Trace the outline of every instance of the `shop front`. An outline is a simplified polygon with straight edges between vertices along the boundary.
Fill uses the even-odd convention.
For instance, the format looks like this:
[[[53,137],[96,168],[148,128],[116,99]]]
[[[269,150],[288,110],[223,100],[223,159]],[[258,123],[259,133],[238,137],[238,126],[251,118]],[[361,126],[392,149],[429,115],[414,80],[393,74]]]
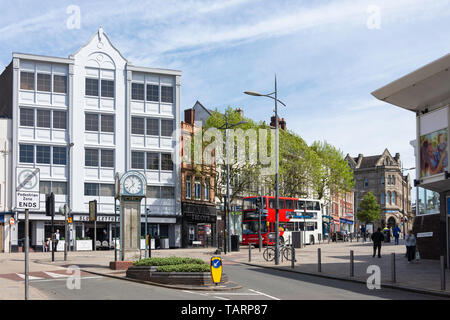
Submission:
[[[448,227],[450,188],[448,153],[450,114],[450,92],[448,88],[450,81],[450,55],[446,55],[373,92],[374,97],[415,113],[416,117],[416,133],[415,140],[410,143],[415,149],[416,170],[414,183],[417,193],[416,216],[414,220],[412,231],[417,236],[417,246],[422,258],[429,259],[437,259],[444,256],[448,266],[449,262],[449,232]]]
[[[182,202],[182,209],[183,220],[182,225],[182,244],[183,248],[196,246],[207,247],[216,246],[216,209],[214,205],[204,205]]]

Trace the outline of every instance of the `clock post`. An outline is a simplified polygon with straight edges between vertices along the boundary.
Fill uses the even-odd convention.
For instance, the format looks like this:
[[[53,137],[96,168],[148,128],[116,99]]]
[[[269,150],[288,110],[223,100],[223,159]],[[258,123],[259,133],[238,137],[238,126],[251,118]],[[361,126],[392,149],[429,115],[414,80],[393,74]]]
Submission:
[[[120,260],[123,261],[134,258],[138,253],[140,257],[141,215],[141,200],[146,197],[147,182],[145,175],[138,171],[128,171],[124,173],[116,175],[116,199],[120,199]]]

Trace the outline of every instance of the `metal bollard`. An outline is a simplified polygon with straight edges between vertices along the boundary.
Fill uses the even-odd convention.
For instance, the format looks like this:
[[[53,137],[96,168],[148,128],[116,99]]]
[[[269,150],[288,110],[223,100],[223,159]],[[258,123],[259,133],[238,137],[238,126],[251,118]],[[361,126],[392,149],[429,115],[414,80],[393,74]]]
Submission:
[[[395,253],[391,253],[391,279],[394,284],[396,281],[396,266],[395,257]]]
[[[252,246],[250,242],[249,245],[249,254],[248,261],[251,262],[251,246]]]
[[[445,260],[444,256],[440,256],[441,275],[441,290],[445,290],[446,288],[445,270]]]
[[[321,272],[321,248],[318,248],[318,272]]]
[[[353,277],[354,275],[354,252],[352,249],[350,252],[350,277]]]
[[[291,268],[294,269],[295,267],[295,250],[294,246],[291,246]]]

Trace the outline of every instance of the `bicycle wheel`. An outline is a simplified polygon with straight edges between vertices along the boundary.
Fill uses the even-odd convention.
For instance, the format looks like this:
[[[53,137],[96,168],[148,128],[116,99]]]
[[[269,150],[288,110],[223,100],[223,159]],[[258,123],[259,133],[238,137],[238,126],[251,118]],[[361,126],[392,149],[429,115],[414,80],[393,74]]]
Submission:
[[[272,248],[266,248],[263,253],[263,257],[266,261],[270,261],[274,260],[275,256],[275,250]]]
[[[291,248],[289,247],[284,247],[282,252],[285,259],[289,261],[291,260],[292,256]]]

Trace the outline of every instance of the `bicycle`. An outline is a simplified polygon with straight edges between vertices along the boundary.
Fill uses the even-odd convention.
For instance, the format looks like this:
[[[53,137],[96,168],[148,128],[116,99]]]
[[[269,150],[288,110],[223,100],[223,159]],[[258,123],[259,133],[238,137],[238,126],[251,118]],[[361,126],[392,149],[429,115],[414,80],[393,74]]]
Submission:
[[[287,261],[290,261],[292,257],[292,250],[290,246],[286,245],[282,245],[279,250],[280,256],[284,257]],[[267,246],[263,253],[263,258],[267,261],[273,261],[275,258],[275,251],[276,249],[272,246],[268,247]]]

